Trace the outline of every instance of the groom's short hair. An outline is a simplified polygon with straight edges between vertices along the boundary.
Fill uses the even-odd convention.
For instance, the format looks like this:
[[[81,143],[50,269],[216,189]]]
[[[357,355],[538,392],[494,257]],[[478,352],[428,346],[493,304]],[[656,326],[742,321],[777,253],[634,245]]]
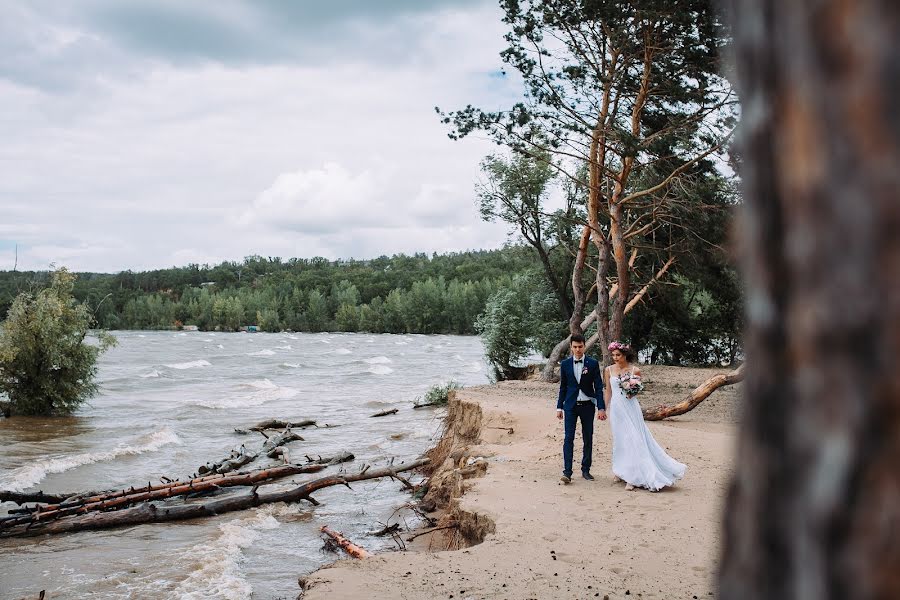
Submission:
[[[579,334],[575,334],[571,336],[570,340],[570,344],[578,342],[583,344],[585,343],[585,339],[583,335]]]

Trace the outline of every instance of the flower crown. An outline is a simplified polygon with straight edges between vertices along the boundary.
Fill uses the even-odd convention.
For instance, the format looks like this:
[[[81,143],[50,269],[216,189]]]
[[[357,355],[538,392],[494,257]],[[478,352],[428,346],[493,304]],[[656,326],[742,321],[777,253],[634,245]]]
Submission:
[[[630,350],[630,345],[622,343],[618,341],[612,341],[608,346],[609,351],[617,350],[622,351],[626,350]]]

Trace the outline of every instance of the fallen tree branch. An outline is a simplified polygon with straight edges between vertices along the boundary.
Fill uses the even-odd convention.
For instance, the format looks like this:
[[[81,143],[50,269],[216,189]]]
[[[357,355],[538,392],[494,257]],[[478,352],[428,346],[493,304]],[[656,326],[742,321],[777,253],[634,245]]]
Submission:
[[[258,423],[247,430],[252,431],[262,431],[266,429],[282,429],[301,428],[313,426],[316,426],[316,421],[312,420],[304,420],[296,422],[284,421],[276,419],[269,419]]]
[[[312,501],[310,495],[320,489],[336,485],[346,485],[350,482],[388,477],[426,465],[430,459],[422,458],[401,465],[376,469],[364,469],[361,473],[336,475],[316,479],[287,490],[260,492],[255,488],[246,494],[236,494],[204,502],[169,506],[147,502],[137,506],[108,512],[92,512],[85,514],[67,516],[54,521],[14,525],[0,530],[0,538],[13,537],[27,537],[76,531],[106,529],[153,522],[165,522],[213,516],[275,502],[296,502],[302,500]]]
[[[329,457],[322,457],[320,456],[316,459],[311,458],[309,455],[305,455],[308,464],[334,465],[354,460],[356,458],[351,452],[344,451],[336,455]]]
[[[371,417],[379,417],[386,416],[397,413],[399,409],[395,408],[393,409],[385,410],[372,415],[369,416]]]
[[[33,502],[38,503],[55,504],[63,502],[67,499],[80,495],[77,493],[65,493],[47,494],[42,491],[25,493],[5,490],[0,490],[0,502],[13,502],[20,505]]]
[[[450,529],[454,529],[459,527],[459,523],[455,523],[445,526],[437,527],[424,531],[418,532],[406,538],[406,541],[412,541],[418,537],[432,533],[437,531]]]
[[[72,503],[38,506],[28,514],[0,522],[0,529],[23,523],[33,524],[72,515],[116,509],[146,501],[164,499],[202,492],[211,491],[226,487],[257,485],[288,476],[303,473],[313,473],[323,470],[325,465],[286,465],[232,476],[211,476],[188,481],[136,489],[132,488],[104,496],[94,497]]]
[[[400,523],[395,523],[390,525],[386,525],[380,530],[367,532],[368,535],[379,537],[383,537],[387,535],[392,535],[400,531]]]
[[[260,431],[266,439],[261,448],[258,452],[248,452],[243,444],[237,452],[233,450],[230,457],[216,463],[206,463],[198,468],[197,475],[203,475],[212,473],[221,474],[228,473],[254,461],[263,453],[273,459],[276,455],[273,450],[292,441],[303,441],[302,437],[288,429],[284,431],[274,436],[266,436],[265,432]]]
[[[434,406],[446,406],[448,402],[440,401],[431,402],[418,404],[413,404],[413,409],[417,409]]]
[[[335,541],[336,544],[351,556],[358,559],[367,558],[372,555],[368,551],[353,543],[345,537],[339,532],[335,531],[324,525],[319,530]]]
[[[694,408],[720,387],[740,382],[744,377],[744,365],[726,374],[718,374],[710,378],[695,389],[683,401],[670,405],[663,404],[643,410],[644,419],[650,421],[656,421],[686,413]]]

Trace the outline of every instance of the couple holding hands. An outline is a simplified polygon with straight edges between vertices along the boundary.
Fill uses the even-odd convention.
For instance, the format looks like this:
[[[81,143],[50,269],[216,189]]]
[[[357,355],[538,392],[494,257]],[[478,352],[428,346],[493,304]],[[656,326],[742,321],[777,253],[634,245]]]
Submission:
[[[563,470],[561,481],[567,484],[571,482],[576,421],[581,420],[583,443],[581,470],[583,479],[593,480],[591,473],[594,414],[600,422],[609,419],[613,441],[612,454],[612,470],[616,481],[625,481],[627,490],[641,487],[655,492],[673,484],[685,474],[686,466],[669,457],[652,436],[644,421],[637,395],[642,389],[640,370],[636,363],[636,357],[630,346],[614,341],[608,346],[614,363],[602,370],[598,361],[585,355],[585,341],[582,335],[573,335],[570,340],[571,356],[560,363],[560,385],[557,406],[557,418],[564,421]]]

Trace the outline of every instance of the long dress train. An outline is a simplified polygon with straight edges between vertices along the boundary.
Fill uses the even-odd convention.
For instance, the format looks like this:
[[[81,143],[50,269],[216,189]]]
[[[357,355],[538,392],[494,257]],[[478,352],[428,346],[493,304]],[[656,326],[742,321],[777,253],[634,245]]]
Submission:
[[[619,376],[611,376],[612,401],[609,412],[609,419],[613,441],[612,456],[612,469],[614,474],[626,482],[636,487],[642,487],[655,491],[672,485],[685,475],[686,466],[671,458],[656,441],[644,422],[641,408],[636,398],[628,398],[619,386]]]

